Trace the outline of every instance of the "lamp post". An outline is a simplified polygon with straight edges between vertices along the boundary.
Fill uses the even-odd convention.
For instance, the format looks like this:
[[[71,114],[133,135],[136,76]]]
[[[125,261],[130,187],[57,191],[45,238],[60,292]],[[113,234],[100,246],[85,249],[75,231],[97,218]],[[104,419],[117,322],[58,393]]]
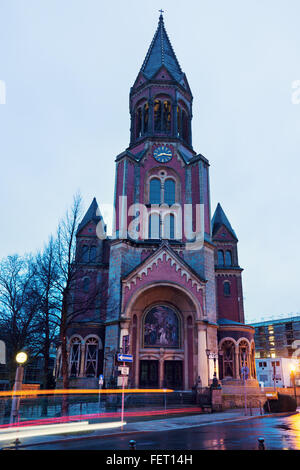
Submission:
[[[14,392],[18,391],[22,389],[22,385],[24,373],[24,367],[23,367],[26,362],[28,358],[28,356],[26,352],[20,352],[17,354],[15,359],[18,365],[16,371],[15,379],[14,388],[13,387]],[[20,397],[14,395],[13,397],[12,404],[10,420],[11,425],[12,424],[16,421],[17,421],[19,410],[20,401]]]
[[[295,372],[296,368],[293,364],[291,367],[291,369],[290,376],[292,385],[294,389],[294,396],[297,404],[297,396],[296,389],[295,376]]]

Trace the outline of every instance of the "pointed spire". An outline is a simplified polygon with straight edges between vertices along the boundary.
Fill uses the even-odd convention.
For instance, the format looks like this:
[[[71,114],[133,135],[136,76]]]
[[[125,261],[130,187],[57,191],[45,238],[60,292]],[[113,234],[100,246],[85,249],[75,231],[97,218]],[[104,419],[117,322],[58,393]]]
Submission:
[[[161,12],[157,29],[150,46],[142,66],[141,70],[148,79],[151,79],[163,65],[169,71],[174,79],[180,82],[183,76],[183,73],[180,66],[173,49],[165,28],[163,16]]]
[[[88,222],[93,221],[97,224],[100,220],[103,220],[102,216],[99,209],[98,204],[95,197],[94,197],[92,202],[81,222],[78,227],[77,233],[84,228],[84,227]]]
[[[220,204],[219,202],[218,204],[213,217],[211,225],[212,225],[212,235],[213,237],[223,224],[236,240],[238,240],[236,235],[233,229]]]

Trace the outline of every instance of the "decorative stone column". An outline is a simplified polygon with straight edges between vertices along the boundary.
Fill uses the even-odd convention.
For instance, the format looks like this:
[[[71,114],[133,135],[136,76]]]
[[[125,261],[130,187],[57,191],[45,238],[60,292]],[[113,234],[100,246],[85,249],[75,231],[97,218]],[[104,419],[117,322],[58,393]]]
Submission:
[[[197,323],[198,331],[198,376],[200,376],[202,386],[204,387],[208,386],[208,360],[206,350],[207,350],[206,327],[202,322],[200,323],[201,322]]]
[[[239,369],[239,346],[235,346],[235,378],[238,379],[240,378]]]
[[[159,388],[164,388],[164,349],[162,348],[160,349],[159,366]]]
[[[80,364],[79,377],[84,377],[85,375],[85,343],[86,342],[82,341],[80,347]]]

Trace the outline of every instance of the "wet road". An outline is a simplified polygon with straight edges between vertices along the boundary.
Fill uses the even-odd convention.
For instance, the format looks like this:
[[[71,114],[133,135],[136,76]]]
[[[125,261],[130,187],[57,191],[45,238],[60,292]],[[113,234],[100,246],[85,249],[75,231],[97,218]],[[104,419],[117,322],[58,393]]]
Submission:
[[[258,448],[258,437],[264,437],[267,450],[300,450],[300,414],[288,417],[277,417],[261,418],[240,422],[226,423],[183,429],[176,431],[170,431],[139,433],[122,436],[117,436],[113,438],[100,438],[81,440],[77,440],[73,442],[64,442],[33,447],[30,449],[91,450],[129,450],[129,440],[134,439],[137,443],[136,450],[253,450]]]

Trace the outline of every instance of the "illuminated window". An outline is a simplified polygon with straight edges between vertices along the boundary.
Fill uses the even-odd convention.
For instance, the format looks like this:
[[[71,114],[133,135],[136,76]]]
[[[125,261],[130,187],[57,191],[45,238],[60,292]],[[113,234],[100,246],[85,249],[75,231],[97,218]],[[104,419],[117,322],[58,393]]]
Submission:
[[[170,101],[165,100],[163,101],[156,99],[154,102],[154,130],[160,132],[166,133],[170,133],[171,131],[171,105]]]
[[[167,132],[168,134],[171,130],[171,103],[168,101],[164,101],[163,106],[163,123],[162,130]]]
[[[159,100],[155,100],[154,103],[154,130],[156,131],[160,131],[161,129],[161,114],[162,116],[161,109],[161,101]]]

